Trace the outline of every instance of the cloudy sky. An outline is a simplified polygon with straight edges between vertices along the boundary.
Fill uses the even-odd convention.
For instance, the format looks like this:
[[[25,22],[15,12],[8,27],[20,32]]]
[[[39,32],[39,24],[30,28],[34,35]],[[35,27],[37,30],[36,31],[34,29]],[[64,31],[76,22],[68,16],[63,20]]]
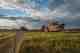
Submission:
[[[8,22],[4,22],[4,21],[5,20],[12,21],[13,23],[13,20],[15,24],[18,24],[18,26],[23,26],[21,25],[27,24],[25,26],[30,29],[35,28],[33,29],[38,28],[40,28],[41,25],[46,24],[47,24],[47,20],[55,20],[55,19],[61,22],[65,23],[65,28],[79,28],[80,26],[79,21],[80,23],[80,5],[79,7],[80,3],[80,0],[0,0],[0,16],[4,16],[7,17],[11,16],[14,17],[19,17],[14,19],[16,20],[13,19],[15,18],[3,18],[1,17],[0,20],[3,20],[3,21],[0,21],[2,24],[4,24],[2,23],[8,24]]]

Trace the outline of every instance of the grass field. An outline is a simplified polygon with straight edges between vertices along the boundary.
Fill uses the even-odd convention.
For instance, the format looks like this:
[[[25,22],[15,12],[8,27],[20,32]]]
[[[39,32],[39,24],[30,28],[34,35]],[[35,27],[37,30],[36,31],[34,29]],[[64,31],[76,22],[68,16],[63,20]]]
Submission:
[[[71,33],[57,32],[50,32],[46,33],[42,32],[36,32],[38,33],[34,32],[29,32],[31,33],[24,33],[25,37],[23,38],[27,41],[32,41],[30,42],[36,46],[38,46],[35,44],[39,44],[43,47],[42,45],[44,41],[44,46],[47,46],[45,45],[50,46],[54,44],[56,45],[53,47],[59,47],[57,46],[64,48],[79,48],[80,46],[80,33]],[[46,45],[49,44],[51,45]]]
[[[22,48],[21,50],[23,49],[23,51],[26,49],[23,49],[23,48],[27,48],[28,51],[28,53],[31,53],[30,51],[32,51],[32,53],[35,53],[37,51],[37,53],[42,53],[42,52],[40,52],[40,50],[44,50],[45,52],[43,52],[43,53],[52,53],[50,52],[51,50],[54,51],[52,52],[53,53],[53,52],[56,53],[56,52],[54,52],[56,48],[56,50],[61,50],[62,48],[80,48],[80,33],[65,33],[65,32],[24,32],[24,41],[23,41],[23,44],[22,44],[23,46],[21,46]],[[21,52],[21,53],[26,53],[26,52]],[[32,50],[29,49],[32,49]],[[80,50],[79,51],[80,52]],[[58,52],[58,53],[60,53]],[[70,53],[68,52],[68,53]],[[53,49],[54,49],[54,50]],[[30,51],[29,51],[30,50]],[[76,51],[77,52],[77,51]]]
[[[7,32],[9,31],[5,32],[0,32],[0,40],[3,39],[10,38],[11,37],[16,36],[16,33],[12,31]]]
[[[72,33],[58,32],[18,32],[18,34],[15,33],[17,32],[10,31],[8,32],[0,32],[0,53],[10,53],[8,52],[13,53],[15,52],[14,49],[15,48],[17,52],[15,53],[80,53],[80,33]],[[22,37],[19,37],[20,36]],[[16,41],[18,42],[15,42]]]

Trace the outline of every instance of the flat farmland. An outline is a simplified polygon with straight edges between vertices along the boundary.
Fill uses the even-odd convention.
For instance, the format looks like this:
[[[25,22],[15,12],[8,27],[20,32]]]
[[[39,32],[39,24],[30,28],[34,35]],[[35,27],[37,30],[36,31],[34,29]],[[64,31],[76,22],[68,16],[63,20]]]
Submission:
[[[77,51],[78,48],[80,48],[80,33],[71,33],[69,32],[69,33],[66,33],[66,32],[23,32],[24,35],[23,39],[24,38],[22,42],[21,47],[20,47],[21,49],[20,49],[20,53],[26,53],[27,52],[27,53],[35,53],[36,51],[37,53],[42,53],[43,52],[43,53],[57,53],[57,50],[58,50],[58,53],[60,53],[61,52],[61,53],[65,53],[68,52],[69,53],[70,52],[71,53],[71,52],[76,51],[77,53],[80,52],[80,49]],[[69,49],[72,49],[69,51]],[[77,49],[75,49],[76,47]],[[64,51],[62,52],[62,50]],[[66,50],[68,50],[67,52]],[[66,52],[64,52],[65,50]],[[65,49],[62,49],[65,48]],[[23,51],[26,51],[26,52]],[[53,51],[51,52],[51,51]],[[70,51],[72,51],[70,52]],[[66,50],[65,49],[66,49]],[[31,52],[32,51],[32,52]]]
[[[70,33],[60,32],[26,32],[20,31],[22,32],[16,31],[18,32],[13,31],[15,32],[11,31],[6,31],[8,32],[0,32],[0,53],[80,53],[80,33],[75,32],[77,33],[72,33],[68,32]]]
[[[80,48],[80,33],[71,33],[57,32],[46,32],[48,33],[44,32],[30,32],[28,33],[24,33],[24,39],[27,43],[27,41],[31,41],[31,44],[36,45],[34,46],[38,46],[35,44],[38,44],[42,46],[43,47],[42,45],[44,41],[44,44],[45,42],[44,46],[47,46],[45,45],[49,46],[54,44],[55,46],[53,47],[57,47],[68,48]],[[48,44],[50,44],[50,45],[46,45]]]

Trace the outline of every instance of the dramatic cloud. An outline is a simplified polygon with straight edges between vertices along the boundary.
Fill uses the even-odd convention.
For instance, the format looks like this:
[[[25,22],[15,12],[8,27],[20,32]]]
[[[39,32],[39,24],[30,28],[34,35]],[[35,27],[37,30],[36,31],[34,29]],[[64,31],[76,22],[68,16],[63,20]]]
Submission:
[[[48,5],[49,9],[52,10],[53,10],[58,7],[64,4],[64,0],[49,0]]]
[[[78,23],[80,19],[79,20],[80,10],[80,0],[0,0],[0,15],[2,16],[11,17],[9,16],[15,17],[17,17],[12,19],[8,18],[9,21],[13,21],[12,20],[15,19],[14,21],[18,21],[14,24],[19,24],[19,26],[24,26],[22,25],[26,24],[26,27],[30,29],[35,28],[41,28],[39,27],[43,24],[46,24],[46,21],[49,19],[54,20],[55,19],[59,21],[63,22],[67,25],[64,27],[69,27],[70,25],[73,26],[79,27],[80,25],[80,24],[76,24]],[[1,20],[0,22],[2,22]],[[5,20],[5,17],[4,18]],[[20,24],[21,23],[23,24]]]
[[[65,4],[67,5],[67,9],[74,15],[76,15],[80,14],[80,0],[65,0]]]
[[[65,3],[64,4],[64,0],[49,0],[49,5],[48,9],[49,7],[49,11],[48,15],[49,19],[58,20],[56,21],[64,22],[64,17],[69,15],[70,13],[67,9],[67,7]],[[54,5],[55,5],[55,6],[54,7]]]
[[[16,22],[17,21],[7,19],[0,19],[0,29],[19,29],[19,27]]]
[[[49,13],[50,15],[49,15],[49,19],[51,17],[51,20],[53,18],[53,19],[57,19],[63,21],[65,23],[65,28],[80,28],[80,24],[79,23],[80,22],[80,0],[57,0],[55,1],[55,0],[50,0],[50,2],[49,2],[49,9],[50,9],[50,13]],[[57,2],[56,2],[57,1]]]
[[[65,30],[67,28],[80,28],[80,22],[79,24],[80,20],[80,16],[66,16],[64,19],[64,23],[66,24],[65,26]]]

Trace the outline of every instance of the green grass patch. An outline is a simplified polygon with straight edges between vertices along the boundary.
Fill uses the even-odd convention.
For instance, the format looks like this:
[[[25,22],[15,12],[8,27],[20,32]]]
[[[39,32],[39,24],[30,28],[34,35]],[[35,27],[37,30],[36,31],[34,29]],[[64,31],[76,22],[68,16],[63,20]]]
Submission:
[[[55,47],[66,48],[80,48],[80,33],[72,33],[58,32],[27,32],[29,33],[25,32],[24,34],[24,38],[27,44],[27,41],[30,43],[32,43],[30,44],[34,46],[35,44],[35,48],[37,46],[46,47],[50,47],[48,46],[52,47],[57,48]],[[31,42],[29,42],[29,41],[30,41]]]

